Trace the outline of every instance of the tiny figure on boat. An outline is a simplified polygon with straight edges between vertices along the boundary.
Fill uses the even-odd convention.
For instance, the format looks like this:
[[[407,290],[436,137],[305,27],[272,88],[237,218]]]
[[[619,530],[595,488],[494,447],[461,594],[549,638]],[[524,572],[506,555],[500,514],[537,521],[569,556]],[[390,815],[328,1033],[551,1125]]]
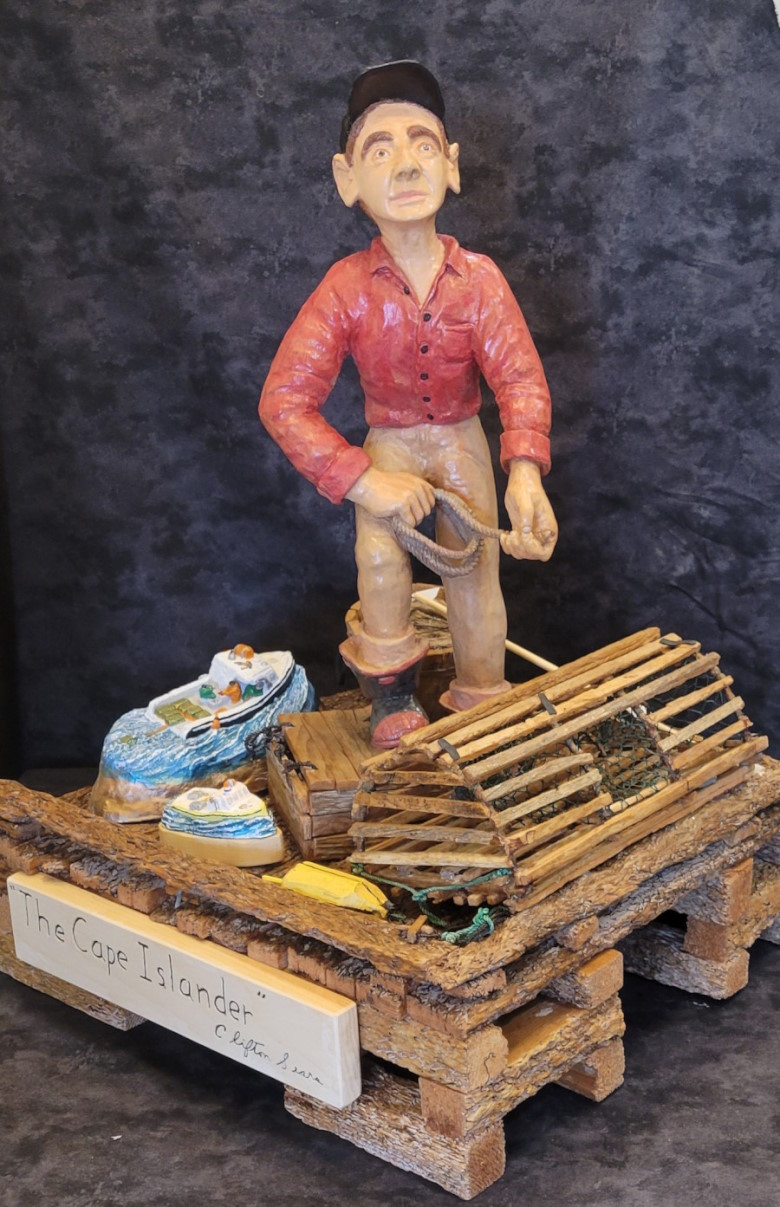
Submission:
[[[518,305],[498,267],[487,257],[462,249],[453,237],[436,233],[436,218],[448,191],[460,192],[458,143],[448,141],[443,96],[436,78],[420,63],[404,60],[366,69],[353,83],[332,168],[339,196],[348,207],[359,205],[380,230],[369,248],[335,263],[288,330],[271,366],[259,404],[260,419],[294,465],[330,501],[355,503],[358,586],[362,620],[339,649],[372,705],[372,742],[378,748],[393,748],[403,736],[428,722],[413,692],[426,647],[410,622],[412,575],[409,554],[400,546],[393,520],[415,527],[435,508],[435,489],[459,496],[482,526],[496,529],[497,496],[489,449],[479,418],[481,372],[494,393],[502,422],[501,464],[509,476],[505,500],[513,531],[501,535],[500,546],[513,557],[547,561],[556,543],[558,527],[540,479],[549,469],[550,396],[542,367]],[[509,689],[504,676],[506,612],[499,582],[499,542],[486,541],[472,570],[448,581],[447,602],[456,673],[441,703],[451,710],[466,709]],[[320,413],[348,354],[355,360],[364,392],[368,434],[363,449],[349,444]],[[437,543],[449,549],[461,549],[465,537],[442,507],[436,511]]]

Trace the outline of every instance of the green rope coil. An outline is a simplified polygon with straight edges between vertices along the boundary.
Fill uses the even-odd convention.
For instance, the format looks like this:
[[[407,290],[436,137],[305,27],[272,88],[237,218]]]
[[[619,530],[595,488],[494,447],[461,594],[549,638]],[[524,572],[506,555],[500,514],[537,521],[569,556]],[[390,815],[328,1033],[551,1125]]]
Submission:
[[[464,945],[480,935],[481,931],[486,931],[486,936],[493,933],[495,926],[495,918],[506,913],[505,907],[499,906],[492,909],[486,906],[479,907],[472,921],[465,927],[453,930],[445,929],[451,924],[433,911],[427,900],[428,895],[441,891],[449,892],[469,889],[473,887],[507,875],[512,869],[496,869],[458,885],[448,884],[412,890],[407,884],[366,872],[361,864],[352,864],[355,874],[381,885],[400,889],[408,893],[413,901],[421,910],[432,924],[442,929],[442,933],[439,937],[444,941],[455,945]]]

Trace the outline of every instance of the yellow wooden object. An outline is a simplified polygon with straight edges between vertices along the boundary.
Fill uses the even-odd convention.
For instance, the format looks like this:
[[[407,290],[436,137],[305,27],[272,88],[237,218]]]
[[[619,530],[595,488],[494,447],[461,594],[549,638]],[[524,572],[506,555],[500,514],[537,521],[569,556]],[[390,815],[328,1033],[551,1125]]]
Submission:
[[[379,914],[382,918],[386,918],[391,904],[381,889],[355,875],[304,860],[292,868],[281,878],[267,874],[262,878],[278,884],[283,887],[320,901],[366,912]]]

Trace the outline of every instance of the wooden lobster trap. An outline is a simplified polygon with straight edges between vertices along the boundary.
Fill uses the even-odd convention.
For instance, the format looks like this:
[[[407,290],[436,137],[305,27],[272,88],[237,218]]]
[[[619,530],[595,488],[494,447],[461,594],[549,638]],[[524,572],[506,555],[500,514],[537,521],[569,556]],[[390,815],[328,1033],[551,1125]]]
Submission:
[[[406,737],[396,750],[367,760],[353,806],[351,863],[371,876],[429,892],[435,901],[451,898],[458,904],[505,903],[514,910],[541,900],[650,833],[684,817],[744,781],[767,739],[750,735],[742,699],[731,692],[732,678],[720,671],[718,653],[702,654],[699,644],[649,628],[467,711],[447,717]]]

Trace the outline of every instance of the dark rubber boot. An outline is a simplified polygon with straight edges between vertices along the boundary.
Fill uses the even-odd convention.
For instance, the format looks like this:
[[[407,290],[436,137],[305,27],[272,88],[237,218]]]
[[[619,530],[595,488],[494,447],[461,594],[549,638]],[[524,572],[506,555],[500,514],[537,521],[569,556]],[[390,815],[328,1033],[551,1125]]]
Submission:
[[[422,659],[418,657],[399,668],[368,674],[364,668],[358,668],[346,655],[342,646],[342,655],[357,679],[360,688],[365,697],[371,701],[370,731],[372,745],[379,749],[393,749],[406,734],[428,725],[428,717],[415,697],[415,692]]]

